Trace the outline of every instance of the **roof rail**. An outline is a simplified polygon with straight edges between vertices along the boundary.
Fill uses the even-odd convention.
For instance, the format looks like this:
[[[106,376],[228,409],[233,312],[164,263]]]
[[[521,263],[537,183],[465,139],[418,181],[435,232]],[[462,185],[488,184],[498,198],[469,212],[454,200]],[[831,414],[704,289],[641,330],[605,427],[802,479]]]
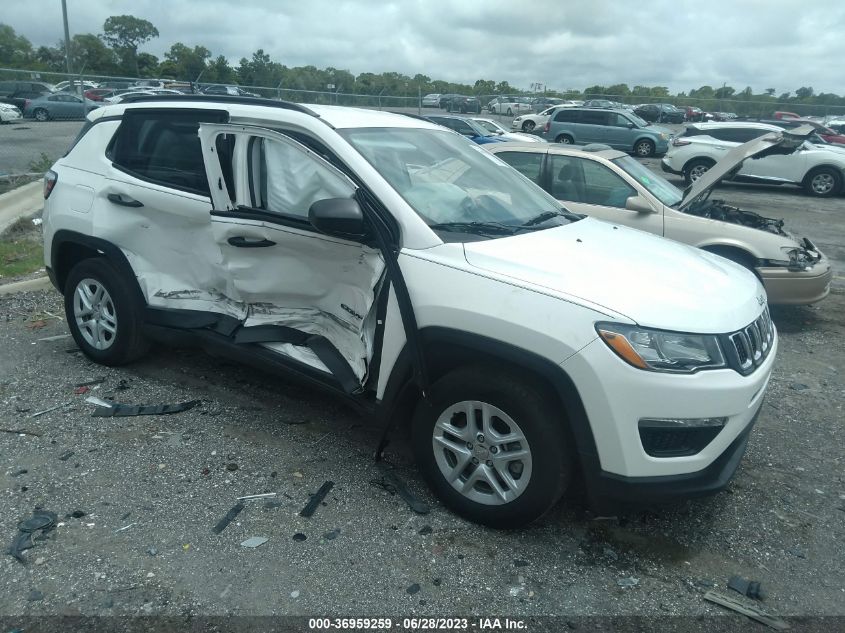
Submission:
[[[129,104],[151,102],[166,102],[170,101],[183,102],[218,103],[253,105],[269,107],[273,107],[301,112],[319,118],[319,115],[312,110],[302,105],[291,102],[264,98],[227,95],[181,94],[182,95],[165,94],[161,95],[139,95],[128,97],[119,104]]]

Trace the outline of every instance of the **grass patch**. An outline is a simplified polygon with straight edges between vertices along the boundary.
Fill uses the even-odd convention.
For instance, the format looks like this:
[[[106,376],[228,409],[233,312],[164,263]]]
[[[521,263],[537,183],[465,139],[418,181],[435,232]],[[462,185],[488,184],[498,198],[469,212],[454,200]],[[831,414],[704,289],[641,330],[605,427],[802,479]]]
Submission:
[[[36,271],[43,267],[43,246],[41,238],[41,229],[32,224],[32,220],[28,218],[21,218],[8,228],[0,241],[0,282],[31,273]]]
[[[0,194],[6,193],[19,187],[41,179],[37,176],[10,176],[0,179]]]

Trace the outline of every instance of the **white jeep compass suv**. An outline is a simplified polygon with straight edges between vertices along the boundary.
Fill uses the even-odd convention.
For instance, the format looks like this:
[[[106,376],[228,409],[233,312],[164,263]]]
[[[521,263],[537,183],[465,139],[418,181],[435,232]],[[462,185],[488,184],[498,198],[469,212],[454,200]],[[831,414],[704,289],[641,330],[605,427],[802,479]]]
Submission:
[[[616,499],[648,502],[712,492],[724,486],[740,462],[771,373],[777,345],[762,286],[751,272],[726,259],[645,233],[572,214],[517,171],[459,135],[419,119],[375,111],[232,97],[145,97],[92,111],[76,143],[45,177],[45,261],[53,283],[64,296],[69,330],[88,358],[107,365],[125,364],[144,354],[153,325],[179,331],[216,352],[319,385],[381,421],[386,429],[408,423],[418,464],[433,489],[448,506],[472,520],[494,526],[517,526],[538,518],[554,505],[580,470],[593,503]]]

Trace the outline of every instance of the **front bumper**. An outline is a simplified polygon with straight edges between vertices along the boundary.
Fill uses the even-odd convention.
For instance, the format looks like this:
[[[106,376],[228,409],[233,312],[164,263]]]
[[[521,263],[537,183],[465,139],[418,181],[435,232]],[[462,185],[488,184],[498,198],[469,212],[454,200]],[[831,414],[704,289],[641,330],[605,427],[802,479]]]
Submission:
[[[587,479],[599,479],[607,476],[629,478],[693,477],[705,473],[749,426],[757,414],[767,387],[777,353],[778,340],[776,333],[769,354],[751,374],[743,375],[733,369],[705,370],[690,374],[675,374],[642,370],[631,366],[614,354],[602,341],[597,339],[561,365],[577,387],[595,446],[595,455],[586,457],[581,450],[582,462],[594,462],[593,466],[584,463]],[[710,418],[727,417],[725,425],[712,441],[695,454],[673,457],[657,457],[649,455],[642,445],[638,424],[643,418]]]
[[[668,157],[664,157],[661,161],[661,168],[664,172],[669,173],[676,175],[683,175],[683,172],[675,169],[671,167],[668,163]]]
[[[827,258],[821,253],[821,259],[807,271],[791,271],[784,267],[760,267],[756,269],[761,278],[767,294],[769,303],[777,305],[808,305],[822,300],[829,294],[833,273],[831,266]]]

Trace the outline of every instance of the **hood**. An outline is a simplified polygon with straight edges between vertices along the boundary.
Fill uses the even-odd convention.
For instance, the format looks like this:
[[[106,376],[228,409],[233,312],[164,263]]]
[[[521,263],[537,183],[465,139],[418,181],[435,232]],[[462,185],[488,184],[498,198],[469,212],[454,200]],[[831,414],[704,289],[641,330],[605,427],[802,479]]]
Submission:
[[[796,151],[815,131],[812,127],[806,125],[791,129],[769,133],[734,148],[727,153],[712,167],[686,189],[684,197],[680,204],[678,209],[683,210],[717,185],[725,177],[739,170],[746,159],[753,158],[760,158],[774,154],[790,154]]]
[[[612,225],[595,219],[586,218],[569,225],[508,237],[464,244],[465,258],[471,266],[603,307],[626,317],[643,326],[694,333],[725,333],[740,329],[758,317],[766,299],[765,291],[752,273],[731,261],[692,247],[636,230]]]

